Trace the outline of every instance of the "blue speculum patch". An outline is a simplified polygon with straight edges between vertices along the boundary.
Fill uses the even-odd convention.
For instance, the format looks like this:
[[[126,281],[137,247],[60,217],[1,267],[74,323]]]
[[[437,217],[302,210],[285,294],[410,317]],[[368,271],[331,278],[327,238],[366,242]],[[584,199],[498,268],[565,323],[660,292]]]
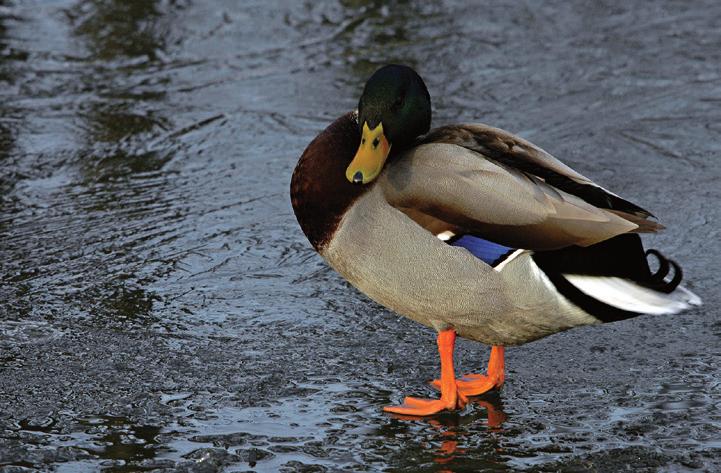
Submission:
[[[504,257],[516,249],[508,247],[471,235],[463,235],[448,241],[449,245],[456,246],[465,248],[475,256],[491,266],[494,266],[502,261]]]

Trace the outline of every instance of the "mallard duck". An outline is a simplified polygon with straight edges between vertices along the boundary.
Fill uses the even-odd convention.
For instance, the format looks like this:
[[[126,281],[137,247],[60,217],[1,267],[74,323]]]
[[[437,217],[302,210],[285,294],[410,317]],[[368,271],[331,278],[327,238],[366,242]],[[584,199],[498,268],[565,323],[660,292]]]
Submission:
[[[343,115],[321,132],[305,149],[293,173],[290,191],[295,216],[309,241],[331,267],[366,295],[393,311],[436,330],[441,366],[440,378],[432,383],[440,389],[440,398],[429,400],[407,397],[402,405],[384,408],[389,412],[419,417],[461,408],[474,396],[502,386],[504,382],[504,346],[523,344],[574,327],[617,321],[645,314],[674,314],[702,303],[699,297],[681,285],[682,268],[655,250],[644,250],[639,234],[663,229],[650,212],[596,184],[530,142],[503,130],[482,124],[449,125],[431,130],[431,99],[425,83],[411,67],[390,64],[377,70],[365,84],[357,110]],[[492,346],[487,372],[456,378],[452,360],[456,335]],[[658,271],[650,271],[649,256],[657,260]]]

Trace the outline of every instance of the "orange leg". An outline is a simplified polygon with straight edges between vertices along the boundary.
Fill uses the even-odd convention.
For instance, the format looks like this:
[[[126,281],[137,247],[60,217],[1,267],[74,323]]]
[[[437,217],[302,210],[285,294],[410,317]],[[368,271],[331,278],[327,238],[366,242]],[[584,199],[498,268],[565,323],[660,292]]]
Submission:
[[[491,352],[486,375],[474,374],[468,374],[456,381],[459,393],[465,396],[476,396],[502,386],[504,382],[504,346],[493,346]],[[441,380],[434,380],[430,383],[437,388],[441,388]]]
[[[453,363],[453,352],[456,335],[454,330],[450,329],[439,332],[437,340],[441,363],[441,377],[438,384],[441,391],[441,398],[437,400],[429,400],[410,397],[406,397],[402,406],[384,407],[385,411],[397,414],[413,416],[425,416],[434,414],[444,410],[451,410],[464,407],[468,401],[466,396],[459,392],[455,378]]]

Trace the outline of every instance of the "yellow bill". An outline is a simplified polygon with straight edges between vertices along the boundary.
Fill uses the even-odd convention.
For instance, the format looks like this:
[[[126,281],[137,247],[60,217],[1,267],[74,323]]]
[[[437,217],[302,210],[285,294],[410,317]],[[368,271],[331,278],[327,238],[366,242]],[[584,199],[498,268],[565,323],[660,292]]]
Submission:
[[[372,131],[366,122],[364,122],[362,130],[362,135],[360,144],[355,156],[346,171],[346,177],[351,183],[360,184],[365,184],[374,180],[380,173],[388,156],[391,146],[384,134],[382,123],[379,123]]]

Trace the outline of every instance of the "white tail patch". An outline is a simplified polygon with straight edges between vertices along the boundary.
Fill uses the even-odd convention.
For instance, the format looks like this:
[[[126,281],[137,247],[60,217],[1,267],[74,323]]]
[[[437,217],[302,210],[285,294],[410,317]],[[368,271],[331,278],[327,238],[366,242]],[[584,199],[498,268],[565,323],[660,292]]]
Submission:
[[[673,292],[667,294],[639,285],[633,281],[617,277],[594,276],[571,274],[562,275],[572,284],[586,294],[604,303],[617,308],[628,311],[647,314],[671,314],[680,312],[694,306],[698,306],[703,303],[698,296],[682,286],[677,287]]]

